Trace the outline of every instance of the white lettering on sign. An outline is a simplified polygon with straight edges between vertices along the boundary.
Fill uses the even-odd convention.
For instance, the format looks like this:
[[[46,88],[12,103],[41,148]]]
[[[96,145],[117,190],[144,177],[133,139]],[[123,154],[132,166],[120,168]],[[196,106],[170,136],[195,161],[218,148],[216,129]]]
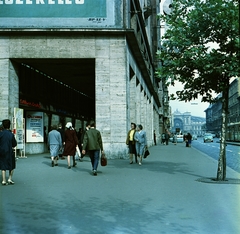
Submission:
[[[37,4],[45,4],[45,2],[50,5],[55,4],[65,4],[70,5],[75,4],[79,5],[80,4],[84,4],[84,0],[0,0],[0,4],[11,5],[20,5],[26,4],[30,5],[34,3],[33,2]]]
[[[13,4],[13,0],[5,0],[5,4]]]
[[[45,0],[36,0],[36,4],[45,4],[44,1]]]

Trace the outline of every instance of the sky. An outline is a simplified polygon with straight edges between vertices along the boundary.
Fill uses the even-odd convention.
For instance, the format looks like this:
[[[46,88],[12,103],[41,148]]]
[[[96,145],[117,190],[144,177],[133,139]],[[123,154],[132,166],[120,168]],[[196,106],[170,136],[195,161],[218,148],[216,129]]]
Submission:
[[[210,103],[205,102],[201,102],[201,98],[199,97],[200,98],[190,101],[192,102],[187,102],[176,100],[170,100],[170,104],[172,111],[173,112],[177,110],[182,113],[187,112],[191,112],[191,115],[194,116],[206,118],[206,115],[204,111],[208,108],[209,104]],[[179,82],[177,82],[176,81],[175,86],[169,86],[169,95],[173,93],[177,93],[175,92],[183,89],[183,85]]]

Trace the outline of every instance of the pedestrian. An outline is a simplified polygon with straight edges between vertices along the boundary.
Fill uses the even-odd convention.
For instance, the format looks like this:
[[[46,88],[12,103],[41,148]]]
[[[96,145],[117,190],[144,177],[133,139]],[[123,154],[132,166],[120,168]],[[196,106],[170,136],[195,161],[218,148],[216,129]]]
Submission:
[[[147,142],[146,133],[143,129],[142,125],[140,124],[138,125],[137,126],[137,130],[134,136],[135,143],[137,155],[139,158],[139,165],[142,165],[142,159],[144,155],[145,150],[147,146]]]
[[[86,130],[83,141],[82,154],[85,154],[87,148],[91,162],[93,175],[96,176],[97,176],[97,170],[99,162],[100,154],[100,153],[103,154],[104,153],[103,148],[103,144],[101,134],[95,127],[95,123],[96,122],[92,121],[90,123],[90,128],[87,132]]]
[[[17,146],[17,142],[15,138],[13,133],[10,130],[11,123],[9,119],[6,119],[2,121],[2,125],[0,133],[0,168],[2,171],[2,185],[12,184],[13,186],[14,182],[12,179],[14,170],[16,167],[16,162],[15,155],[13,149],[13,148]],[[9,177],[7,182],[6,180],[6,170],[10,171],[9,172]]]
[[[82,152],[83,141],[85,134],[90,128],[90,123],[88,122],[87,121],[85,129],[82,133],[81,135],[80,142],[81,147],[80,148]],[[82,153],[79,159],[79,161],[83,162],[81,161],[83,161],[83,157],[87,154],[89,153],[86,151],[84,156]]]
[[[165,139],[166,145],[168,145],[170,136],[167,130],[165,134]]]
[[[165,133],[162,133],[161,142],[163,144],[165,144]]]
[[[189,133],[188,132],[187,137],[188,147],[191,147],[192,137],[193,136]]]
[[[80,144],[83,132],[83,129],[81,128],[80,127],[78,133],[77,131],[77,136],[79,143],[79,147],[81,147]]]
[[[62,146],[60,147],[58,155],[59,155],[59,158],[63,160],[64,159],[65,159],[63,155],[63,150],[65,139],[65,132],[63,128],[62,129],[62,124],[60,123],[59,122],[57,131],[61,134]]]
[[[153,133],[154,143],[154,145],[158,144],[156,142],[156,133],[154,129]]]
[[[62,138],[60,133],[57,129],[57,125],[53,125],[51,130],[48,135],[48,145],[50,150],[51,160],[51,167],[58,166],[58,159],[59,151],[62,146]]]
[[[68,169],[71,169],[71,158],[72,156],[73,163],[73,167],[74,167],[78,164],[75,161],[75,157],[76,149],[78,146],[78,141],[76,132],[72,126],[72,123],[70,122],[69,121],[66,125],[65,137],[64,148],[63,155],[66,156],[67,156]]]
[[[126,142],[127,146],[128,144],[129,150],[129,154],[130,164],[133,164],[133,155],[135,155],[135,161],[137,164],[137,160],[136,149],[135,144],[134,135],[136,131],[136,125],[135,123],[131,123],[131,128],[128,132]]]
[[[183,140],[186,144],[186,148],[187,147],[189,146],[187,136],[187,134],[184,134],[183,136]]]
[[[177,145],[177,134],[175,133],[173,137],[174,146],[175,145]]]

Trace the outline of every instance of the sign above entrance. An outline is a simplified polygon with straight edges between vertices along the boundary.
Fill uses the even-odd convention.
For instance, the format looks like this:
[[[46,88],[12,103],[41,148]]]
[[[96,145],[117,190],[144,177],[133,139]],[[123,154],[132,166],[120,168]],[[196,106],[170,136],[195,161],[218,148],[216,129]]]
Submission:
[[[115,17],[114,18],[115,12],[114,11],[117,0],[45,0],[0,0],[0,28],[40,28],[48,28],[52,27],[57,28],[63,28],[67,27],[71,28],[94,27],[104,27],[114,25]]]
[[[46,17],[73,18],[92,17],[93,15],[97,17],[106,17],[106,0],[93,1],[91,0],[0,0],[0,16],[3,17],[24,17],[28,18],[37,17]]]

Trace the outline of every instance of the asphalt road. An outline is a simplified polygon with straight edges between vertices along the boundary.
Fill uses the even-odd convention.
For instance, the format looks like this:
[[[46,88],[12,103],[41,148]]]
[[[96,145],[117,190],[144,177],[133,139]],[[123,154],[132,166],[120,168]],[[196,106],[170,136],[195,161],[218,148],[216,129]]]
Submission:
[[[203,142],[203,138],[198,138],[198,140],[193,140],[192,143],[192,147],[193,147],[206,154],[216,160],[218,160],[219,157],[220,147],[219,139],[218,138],[214,138],[214,142],[210,142],[206,143]],[[240,173],[240,147],[236,145],[227,144],[226,152],[227,166]]]

